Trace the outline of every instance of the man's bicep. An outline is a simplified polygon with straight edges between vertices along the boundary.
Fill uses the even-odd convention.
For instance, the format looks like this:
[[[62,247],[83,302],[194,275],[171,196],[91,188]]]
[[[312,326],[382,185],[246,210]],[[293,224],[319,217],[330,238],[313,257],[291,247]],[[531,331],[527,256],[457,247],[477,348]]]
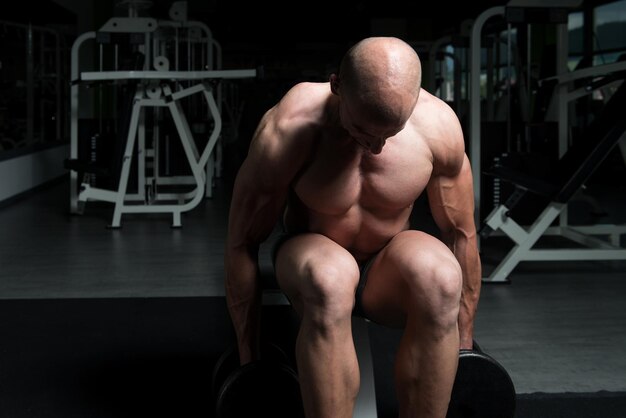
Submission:
[[[272,183],[273,169],[268,167],[264,170],[263,165],[248,158],[240,168],[235,181],[229,214],[229,220],[228,235],[231,245],[237,246],[246,245],[258,245],[268,237],[275,225],[285,203],[287,194],[287,186],[277,179]]]
[[[229,222],[229,239],[233,240],[234,245],[251,245],[259,244],[266,239],[274,227],[282,211],[286,201],[290,184],[298,169],[297,159],[292,157],[288,138],[284,132],[280,132],[275,129],[273,122],[264,120],[255,134],[247,156],[239,170],[235,182],[231,204]]]
[[[432,214],[435,221],[444,236],[448,237],[460,234],[470,237],[475,235],[473,182],[471,168],[466,155],[459,171],[452,174],[440,174],[433,177],[429,183],[427,190],[429,202]]]

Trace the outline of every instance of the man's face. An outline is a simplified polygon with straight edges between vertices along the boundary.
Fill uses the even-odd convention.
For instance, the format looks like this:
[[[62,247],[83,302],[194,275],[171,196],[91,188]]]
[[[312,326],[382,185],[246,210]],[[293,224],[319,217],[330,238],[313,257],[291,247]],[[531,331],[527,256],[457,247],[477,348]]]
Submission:
[[[375,121],[379,118],[372,118],[364,108],[344,100],[340,106],[340,118],[342,126],[357,143],[369,151],[373,154],[380,154],[387,140],[395,135],[404,128],[404,123],[400,124],[396,123],[383,123]]]

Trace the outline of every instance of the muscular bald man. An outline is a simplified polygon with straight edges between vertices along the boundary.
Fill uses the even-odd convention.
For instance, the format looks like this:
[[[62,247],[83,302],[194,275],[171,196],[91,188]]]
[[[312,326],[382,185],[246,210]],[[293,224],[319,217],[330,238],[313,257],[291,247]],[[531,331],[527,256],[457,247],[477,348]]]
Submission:
[[[312,418],[351,418],[360,380],[358,365],[351,330],[351,316],[356,312],[377,323],[404,329],[397,352],[394,374],[401,417],[445,417],[457,368],[459,349],[472,347],[473,322],[480,291],[481,269],[476,239],[471,169],[465,151],[461,127],[455,114],[445,103],[421,88],[421,62],[411,46],[395,37],[369,37],[357,43],[343,57],[338,74],[332,74],[326,83],[300,83],[292,87],[276,105],[266,112],[256,130],[248,154],[237,175],[232,199],[225,258],[227,303],[237,338],[242,364],[258,357],[260,296],[258,252],[261,243],[267,239],[282,216],[287,234],[274,254],[277,281],[302,319],[296,343],[296,356],[306,416]],[[409,219],[415,200],[426,190],[433,217],[441,232],[439,239],[409,227]]]

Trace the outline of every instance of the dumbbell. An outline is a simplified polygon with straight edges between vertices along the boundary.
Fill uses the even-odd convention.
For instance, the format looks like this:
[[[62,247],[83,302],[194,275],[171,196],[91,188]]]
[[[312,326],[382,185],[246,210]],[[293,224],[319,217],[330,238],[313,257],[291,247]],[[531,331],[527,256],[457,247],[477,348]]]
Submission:
[[[473,350],[465,349],[460,350],[458,366],[448,411],[446,418],[513,418],[515,414],[515,407],[516,395],[513,383],[508,373],[501,364],[492,357],[482,351],[474,340]]]
[[[296,371],[289,364],[287,355],[279,346],[270,343],[263,346],[260,360],[254,361],[240,367],[238,351],[233,347],[226,350],[218,360],[213,370],[212,383],[216,418],[238,418],[260,416],[285,417],[299,418],[304,416],[299,383]]]

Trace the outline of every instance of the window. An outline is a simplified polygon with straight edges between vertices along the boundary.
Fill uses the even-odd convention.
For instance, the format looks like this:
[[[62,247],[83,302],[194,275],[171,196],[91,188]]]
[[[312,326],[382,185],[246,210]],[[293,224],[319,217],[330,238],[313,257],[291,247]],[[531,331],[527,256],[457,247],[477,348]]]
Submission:
[[[606,4],[595,8],[593,16],[593,26],[594,40],[593,45],[594,65],[598,65],[615,62],[621,57],[626,56],[626,0],[622,0],[615,2]]]
[[[568,21],[568,38],[569,52],[568,66],[571,71],[581,65],[581,60],[586,57],[584,66],[609,64],[626,58],[626,0],[620,0],[595,7],[587,10],[570,13]]]
[[[583,12],[574,12],[569,14],[568,21],[568,44],[569,48],[568,67],[570,71],[575,69],[584,55],[584,16]]]

